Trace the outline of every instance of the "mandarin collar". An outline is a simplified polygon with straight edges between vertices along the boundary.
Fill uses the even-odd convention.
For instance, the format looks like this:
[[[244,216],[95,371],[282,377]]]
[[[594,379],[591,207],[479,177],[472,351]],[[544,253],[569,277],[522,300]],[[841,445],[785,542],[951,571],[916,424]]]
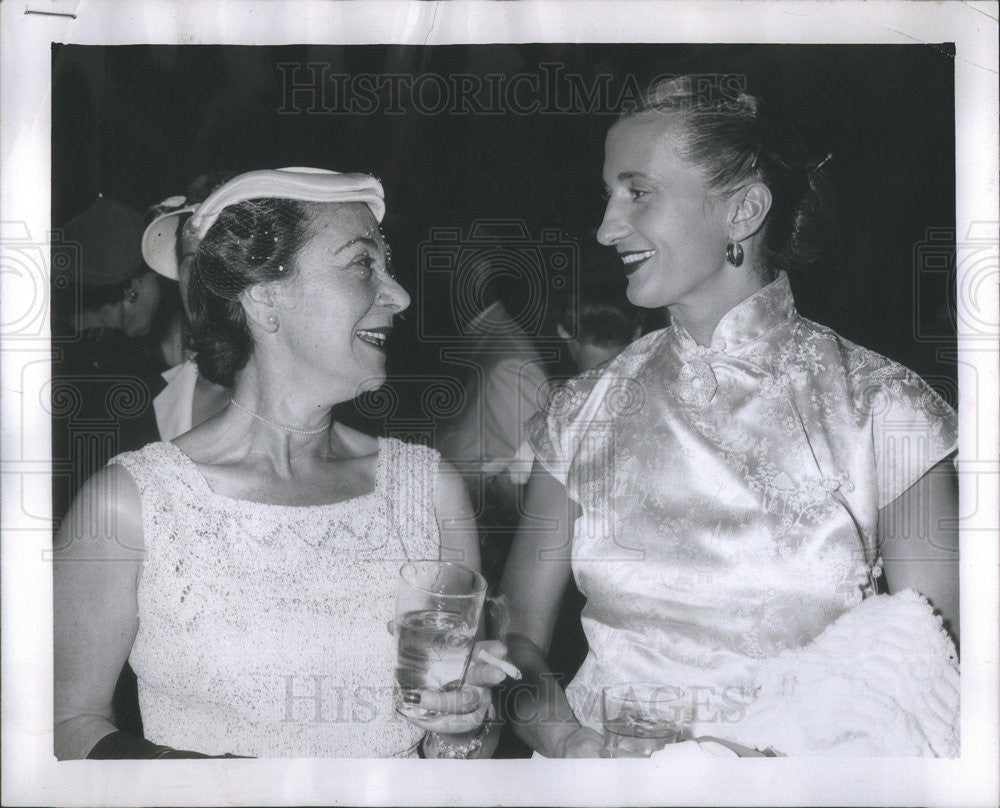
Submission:
[[[714,331],[710,346],[699,346],[682,325],[674,319],[671,327],[681,347],[697,353],[703,353],[708,350],[727,353],[737,353],[741,347],[758,339],[796,314],[794,300],[787,274],[781,271],[776,279],[738,304],[723,316]]]

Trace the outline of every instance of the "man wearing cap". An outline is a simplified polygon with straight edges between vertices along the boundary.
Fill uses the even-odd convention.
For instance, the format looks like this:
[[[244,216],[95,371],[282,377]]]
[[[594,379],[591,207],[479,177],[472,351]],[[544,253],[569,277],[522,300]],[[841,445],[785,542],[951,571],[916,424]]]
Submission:
[[[99,199],[54,234],[52,258],[52,310],[53,516],[62,519],[77,490],[89,476],[119,452],[132,450],[159,439],[151,401],[162,384],[141,338],[148,336],[161,293],[156,276],[143,264],[139,247],[143,230],[140,216],[127,206],[111,200]]]

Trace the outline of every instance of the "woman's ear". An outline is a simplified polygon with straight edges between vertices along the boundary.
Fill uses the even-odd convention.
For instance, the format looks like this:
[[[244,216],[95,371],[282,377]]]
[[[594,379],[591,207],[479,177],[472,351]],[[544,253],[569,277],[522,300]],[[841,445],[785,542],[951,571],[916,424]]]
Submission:
[[[730,237],[732,241],[739,242],[756,234],[763,226],[772,204],[772,196],[770,190],[765,184],[757,182],[744,187],[734,199],[737,203],[732,215],[730,227]]]
[[[241,302],[248,319],[258,327],[267,332],[272,333],[277,330],[277,319],[275,313],[275,293],[271,283],[259,283],[248,288],[242,295]]]

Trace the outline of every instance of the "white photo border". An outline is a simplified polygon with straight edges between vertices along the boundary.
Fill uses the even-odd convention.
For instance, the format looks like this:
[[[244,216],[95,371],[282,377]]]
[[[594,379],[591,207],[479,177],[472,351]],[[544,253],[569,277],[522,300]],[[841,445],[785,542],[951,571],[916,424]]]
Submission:
[[[21,406],[31,393],[20,384],[26,366],[48,358],[47,306],[43,307],[39,339],[4,343],[2,353],[3,609],[3,803],[7,805],[394,804],[521,804],[550,805],[777,804],[988,805],[997,799],[998,719],[997,627],[998,401],[996,342],[969,331],[969,321],[997,328],[996,296],[982,294],[973,317],[959,317],[960,459],[963,516],[961,561],[963,752],[958,760],[871,759],[686,760],[682,771],[646,761],[398,761],[342,760],[86,761],[57,763],[52,754],[52,693],[51,576],[43,558],[52,538],[37,526],[49,510],[48,468],[17,462],[24,441],[43,447],[50,439],[47,415]],[[8,0],[1,5],[3,42],[0,51],[0,186],[4,252],[23,239],[44,243],[49,229],[51,44],[425,44],[514,42],[955,43],[957,228],[959,241],[975,227],[995,249],[982,277],[959,277],[958,284],[997,283],[997,7],[996,3],[838,2],[452,2],[301,2],[53,0]],[[14,322],[26,304],[18,278],[1,277],[0,323]]]

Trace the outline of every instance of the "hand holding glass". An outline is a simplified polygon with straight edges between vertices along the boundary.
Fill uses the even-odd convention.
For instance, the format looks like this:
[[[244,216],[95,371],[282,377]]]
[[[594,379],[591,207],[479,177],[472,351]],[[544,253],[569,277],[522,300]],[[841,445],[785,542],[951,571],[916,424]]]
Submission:
[[[602,705],[605,749],[608,757],[648,757],[667,745],[688,738],[690,723],[690,708],[683,689],[655,683],[626,683],[604,688],[602,695]]]
[[[433,561],[419,561],[406,563],[401,569],[396,605],[395,628],[398,643],[395,676],[397,684],[398,708],[404,715],[426,718],[429,714],[418,707],[421,690],[429,689],[447,691],[462,688],[481,619],[487,586],[485,580],[477,573],[459,564]]]

